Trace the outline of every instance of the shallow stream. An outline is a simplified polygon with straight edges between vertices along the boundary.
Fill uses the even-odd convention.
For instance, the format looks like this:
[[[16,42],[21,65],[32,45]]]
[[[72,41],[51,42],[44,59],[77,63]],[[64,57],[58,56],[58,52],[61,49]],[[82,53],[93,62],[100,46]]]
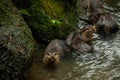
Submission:
[[[95,34],[94,35],[93,41],[92,41],[94,49],[93,53],[84,53],[79,55],[79,56],[74,53],[72,53],[72,56],[67,57],[63,58],[57,68],[53,70],[50,70],[44,67],[42,63],[42,59],[41,52],[42,54],[44,50],[40,50],[35,53],[34,58],[33,65],[30,73],[27,80],[120,80],[120,31],[115,35],[114,35],[111,37],[106,38],[102,38]],[[103,0],[105,9],[114,14],[117,19],[117,20],[120,28],[120,0]]]

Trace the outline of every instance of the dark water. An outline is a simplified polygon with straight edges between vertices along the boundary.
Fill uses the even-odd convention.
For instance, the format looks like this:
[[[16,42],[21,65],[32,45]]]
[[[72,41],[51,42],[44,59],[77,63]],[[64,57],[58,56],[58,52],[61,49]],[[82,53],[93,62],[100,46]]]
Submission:
[[[35,53],[33,65],[30,73],[27,80],[120,80],[120,31],[115,35],[114,35],[111,37],[104,39],[99,37],[98,35],[94,34],[94,37],[92,43],[93,43],[94,51],[93,53],[84,53],[80,55],[79,56],[74,53],[72,53],[72,56],[67,57],[61,60],[61,62],[56,69],[52,70],[49,70],[44,67],[42,63],[42,57],[41,52],[42,54],[43,50],[39,50],[39,51]],[[120,5],[120,0],[101,0],[105,3],[104,4],[105,9],[114,14],[116,18],[119,25],[120,25]]]

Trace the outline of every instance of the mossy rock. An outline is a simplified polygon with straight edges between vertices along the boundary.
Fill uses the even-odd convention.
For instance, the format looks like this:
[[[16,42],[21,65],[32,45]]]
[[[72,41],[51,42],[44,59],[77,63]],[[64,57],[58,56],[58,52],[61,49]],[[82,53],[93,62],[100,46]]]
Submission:
[[[32,63],[32,57],[34,49],[34,40],[32,36],[32,34],[30,30],[24,21],[22,17],[19,13],[19,12],[14,5],[13,5],[11,0],[1,0],[0,5],[0,80],[25,80],[23,79],[27,74],[27,73],[30,69],[32,67],[30,67]]]
[[[47,43],[56,38],[63,39],[67,38],[66,37],[73,29],[75,27],[76,19],[75,15],[76,15],[75,11],[76,9],[76,5],[74,0],[71,1],[57,0],[27,0],[28,1],[32,4],[29,5],[29,8],[25,8],[19,7],[22,5],[19,5],[19,1],[21,1],[21,0],[17,0],[15,4],[17,4],[15,5],[19,8],[20,12],[22,10],[23,15],[26,22],[29,26],[30,27],[33,34],[34,38],[40,42],[45,43],[43,44]],[[26,13],[27,11],[29,14],[28,16]],[[23,2],[25,5],[24,1],[25,0],[22,0]],[[26,0],[25,1],[26,3]]]

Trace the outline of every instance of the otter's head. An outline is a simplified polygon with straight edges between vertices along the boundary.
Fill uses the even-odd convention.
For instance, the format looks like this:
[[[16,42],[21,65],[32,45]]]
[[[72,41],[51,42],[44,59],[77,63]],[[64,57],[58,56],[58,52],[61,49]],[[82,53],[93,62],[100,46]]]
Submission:
[[[44,66],[50,67],[48,66],[52,67],[50,66],[55,66],[59,63],[60,57],[60,56],[58,52],[51,52],[53,53],[49,52],[44,54],[43,63],[46,65]]]
[[[91,41],[93,32],[94,32],[94,27],[92,26],[88,26],[90,27],[85,27],[80,30],[80,31],[82,35],[82,40],[86,42],[87,42]]]
[[[114,33],[118,32],[119,28],[117,23],[116,22],[116,21],[112,15],[105,13],[106,14],[102,14],[99,18],[96,24],[96,29],[97,33],[105,35],[115,34]]]

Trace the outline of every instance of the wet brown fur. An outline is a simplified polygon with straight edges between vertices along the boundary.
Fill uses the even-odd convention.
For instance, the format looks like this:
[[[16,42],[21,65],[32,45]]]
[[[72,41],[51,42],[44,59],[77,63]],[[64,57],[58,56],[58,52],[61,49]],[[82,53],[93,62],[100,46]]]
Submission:
[[[55,67],[60,61],[61,57],[63,57],[63,56],[68,54],[66,53],[70,53],[70,50],[65,41],[56,39],[52,41],[48,44],[48,45],[44,53],[43,62],[45,65],[45,66],[50,67],[48,66],[52,67],[50,66],[54,67],[53,66]]]
[[[91,44],[90,46],[89,43],[92,39],[92,33],[94,32],[94,28],[89,26],[86,27],[82,27],[84,28],[80,29],[80,31],[72,31],[68,36],[66,40],[66,42],[71,48],[75,49],[77,53],[80,53],[92,50]]]
[[[85,19],[81,17],[79,19],[84,21],[88,23],[88,24],[95,25],[96,26],[96,30],[99,34],[103,34],[107,35],[115,33],[119,30],[118,26],[115,20],[114,16],[107,12],[106,13],[100,2],[98,1],[100,0],[87,0],[88,4],[87,6],[88,8],[87,7],[89,14],[88,19]]]

